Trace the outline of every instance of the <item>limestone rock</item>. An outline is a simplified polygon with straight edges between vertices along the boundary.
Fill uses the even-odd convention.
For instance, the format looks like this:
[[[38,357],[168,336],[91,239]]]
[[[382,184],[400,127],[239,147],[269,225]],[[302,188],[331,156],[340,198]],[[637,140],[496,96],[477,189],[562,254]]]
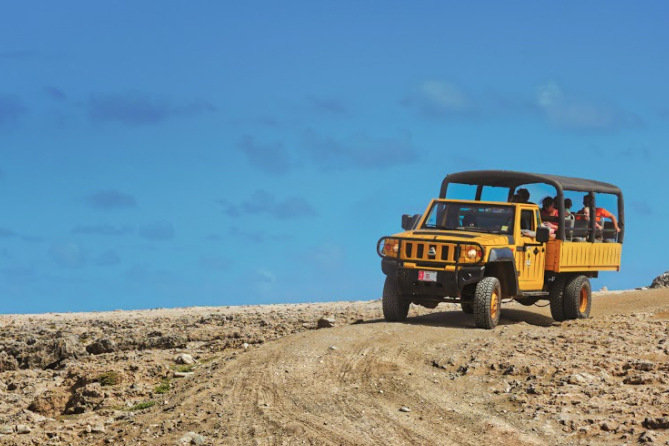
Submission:
[[[664,273],[655,278],[650,286],[650,288],[669,288],[669,271],[668,271]]]
[[[203,445],[205,442],[205,437],[194,432],[189,432],[183,436],[177,441],[177,445],[181,446],[184,445]]]
[[[175,357],[175,362],[178,364],[192,365],[196,362],[190,354],[181,353]]]
[[[332,317],[329,317],[325,316],[320,318],[317,322],[317,327],[318,329],[325,328],[330,328],[334,327],[336,323],[336,319]]]
[[[669,429],[669,417],[654,418],[646,417],[642,424],[644,428],[656,430],[661,429]]]
[[[65,410],[65,408],[70,397],[70,395],[61,388],[55,388],[46,391],[38,395],[27,408],[32,411],[48,417],[56,417],[62,414]]]
[[[20,424],[16,426],[15,430],[17,434],[28,434],[32,432],[32,430],[29,426],[21,424]]]
[[[86,350],[93,355],[97,355],[107,353],[111,353],[117,350],[117,346],[115,342],[108,338],[101,338],[86,346]]]

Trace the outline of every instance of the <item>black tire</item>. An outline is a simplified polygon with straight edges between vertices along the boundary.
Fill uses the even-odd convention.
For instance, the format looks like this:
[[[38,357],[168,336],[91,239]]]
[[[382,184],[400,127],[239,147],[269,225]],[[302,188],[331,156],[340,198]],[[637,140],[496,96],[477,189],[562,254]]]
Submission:
[[[564,274],[557,276],[550,289],[550,305],[551,315],[555,321],[561,322],[567,319],[564,309],[564,294],[567,281],[572,277]]]
[[[592,301],[592,296],[591,285],[587,276],[579,275],[572,278],[566,285],[564,295],[564,312],[567,319],[584,319],[589,317]]]
[[[474,314],[474,307],[472,303],[461,302],[460,304],[461,306],[462,311],[467,314]]]
[[[477,283],[474,299],[474,313],[476,326],[480,328],[491,329],[495,327],[499,321],[501,313],[501,302],[502,296],[501,289],[501,285],[499,281],[496,277],[486,277]]]
[[[405,321],[407,317],[410,305],[410,301],[404,298],[395,280],[386,277],[383,290],[382,306],[384,317],[388,322],[398,322]]]

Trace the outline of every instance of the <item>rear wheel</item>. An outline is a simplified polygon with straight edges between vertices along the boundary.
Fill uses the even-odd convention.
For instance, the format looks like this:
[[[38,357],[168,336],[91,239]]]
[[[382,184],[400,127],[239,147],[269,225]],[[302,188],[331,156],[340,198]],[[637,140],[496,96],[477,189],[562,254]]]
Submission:
[[[585,276],[580,275],[572,278],[566,285],[564,295],[564,312],[567,319],[581,319],[588,318],[590,313],[592,297],[590,280]]]
[[[564,296],[566,284],[571,277],[566,275],[557,276],[550,289],[550,308],[553,319],[559,322],[563,321],[567,319],[564,308]]]
[[[409,311],[410,303],[401,293],[396,281],[386,277],[385,283],[383,289],[382,306],[384,317],[388,322],[398,322],[406,320]]]
[[[498,324],[501,313],[501,285],[498,279],[494,277],[486,277],[477,283],[473,306],[475,318],[476,327],[489,329],[493,328]]]

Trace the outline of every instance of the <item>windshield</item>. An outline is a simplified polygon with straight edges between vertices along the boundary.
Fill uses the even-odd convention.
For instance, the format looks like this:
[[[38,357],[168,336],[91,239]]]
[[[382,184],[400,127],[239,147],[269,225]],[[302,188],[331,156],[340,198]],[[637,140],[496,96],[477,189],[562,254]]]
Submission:
[[[515,207],[506,205],[496,205],[472,203],[436,202],[431,208],[422,227],[426,229],[457,230],[501,234],[513,234],[514,215]]]

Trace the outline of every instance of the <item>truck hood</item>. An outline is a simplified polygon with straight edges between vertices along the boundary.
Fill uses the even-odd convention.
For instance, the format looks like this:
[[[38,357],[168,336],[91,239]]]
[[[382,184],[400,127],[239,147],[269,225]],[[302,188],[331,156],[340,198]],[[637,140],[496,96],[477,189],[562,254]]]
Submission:
[[[396,234],[393,236],[402,237],[409,237],[417,240],[436,241],[452,241],[477,243],[483,245],[487,245],[510,244],[514,243],[512,235],[491,234],[469,231],[443,230],[413,230]]]

